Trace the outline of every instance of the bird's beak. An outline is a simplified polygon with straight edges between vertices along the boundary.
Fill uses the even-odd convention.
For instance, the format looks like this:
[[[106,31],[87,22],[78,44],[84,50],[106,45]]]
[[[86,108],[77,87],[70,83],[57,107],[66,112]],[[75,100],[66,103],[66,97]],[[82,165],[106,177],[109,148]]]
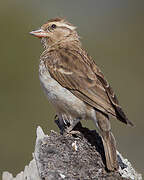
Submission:
[[[48,33],[42,29],[38,29],[40,30],[31,31],[30,34],[40,38],[44,37],[48,37]]]

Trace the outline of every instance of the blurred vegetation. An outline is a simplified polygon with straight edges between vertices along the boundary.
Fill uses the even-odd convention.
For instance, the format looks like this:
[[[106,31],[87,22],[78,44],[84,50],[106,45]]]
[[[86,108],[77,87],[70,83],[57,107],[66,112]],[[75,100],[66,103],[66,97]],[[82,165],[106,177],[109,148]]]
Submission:
[[[1,122],[0,129],[0,172],[6,170],[16,174],[21,171],[24,167],[32,158],[32,153],[34,148],[36,127],[40,125],[47,134],[51,129],[58,130],[53,121],[55,113],[53,108],[48,102],[40,86],[38,75],[38,70],[39,58],[42,48],[39,40],[29,35],[30,31],[39,27],[50,18],[58,16],[66,17],[69,21],[77,26],[83,45],[101,68],[110,83],[115,91],[123,108],[127,113],[129,118],[137,126],[134,128],[127,127],[116,120],[112,120],[112,128],[117,140],[118,150],[133,163],[136,169],[142,173],[143,171],[144,134],[143,129],[144,124],[143,117],[144,98],[143,94],[144,88],[144,73],[143,69],[144,63],[144,1],[125,0],[117,1],[112,0],[106,1],[86,1],[80,0],[76,2],[72,1],[40,0],[1,0],[0,3],[0,90],[0,118]],[[84,122],[87,127],[94,128],[93,123]]]

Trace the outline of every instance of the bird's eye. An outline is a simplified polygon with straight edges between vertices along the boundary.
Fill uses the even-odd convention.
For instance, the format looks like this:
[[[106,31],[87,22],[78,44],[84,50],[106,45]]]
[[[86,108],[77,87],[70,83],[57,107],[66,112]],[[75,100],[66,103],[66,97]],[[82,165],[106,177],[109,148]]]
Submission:
[[[55,29],[57,27],[55,26],[57,25],[53,24],[51,25],[52,29]]]

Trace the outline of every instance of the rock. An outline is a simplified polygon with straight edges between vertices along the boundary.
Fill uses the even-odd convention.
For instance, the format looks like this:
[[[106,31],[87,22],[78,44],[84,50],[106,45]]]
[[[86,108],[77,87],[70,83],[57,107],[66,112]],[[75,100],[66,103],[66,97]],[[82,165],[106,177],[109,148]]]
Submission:
[[[44,134],[43,130],[39,126],[37,129],[37,136],[34,154],[33,153],[34,158],[29,165],[25,167],[24,171],[19,174],[14,178],[11,173],[5,172],[3,173],[2,180],[62,180],[76,180],[81,179],[86,180],[90,179],[91,180],[124,180],[128,179],[137,180],[142,180],[142,176],[135,171],[132,166],[128,161],[128,160],[123,158],[121,154],[117,152],[119,164],[120,166],[119,171],[115,172],[108,172],[105,166],[105,160],[104,151],[101,138],[96,131],[91,130],[84,128],[79,124],[75,129],[75,135],[67,134],[61,135],[53,131],[52,130],[49,136]]]

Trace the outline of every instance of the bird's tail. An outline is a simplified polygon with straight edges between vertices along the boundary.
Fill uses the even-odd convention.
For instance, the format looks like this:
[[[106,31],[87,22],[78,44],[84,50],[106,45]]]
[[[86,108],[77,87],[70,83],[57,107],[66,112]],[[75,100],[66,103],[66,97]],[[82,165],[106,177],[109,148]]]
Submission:
[[[101,134],[104,148],[105,155],[106,161],[106,165],[108,170],[113,171],[118,170],[119,166],[118,165],[116,149],[116,142],[114,137],[111,131],[111,125],[109,119],[110,118],[106,115],[100,112],[96,111],[96,116],[100,133]]]
[[[117,170],[119,166],[118,165],[116,150],[116,144],[115,139],[113,135],[110,131],[106,131],[108,132],[103,132],[102,135],[102,137],[104,148],[106,160],[107,169],[111,171],[113,171]]]

